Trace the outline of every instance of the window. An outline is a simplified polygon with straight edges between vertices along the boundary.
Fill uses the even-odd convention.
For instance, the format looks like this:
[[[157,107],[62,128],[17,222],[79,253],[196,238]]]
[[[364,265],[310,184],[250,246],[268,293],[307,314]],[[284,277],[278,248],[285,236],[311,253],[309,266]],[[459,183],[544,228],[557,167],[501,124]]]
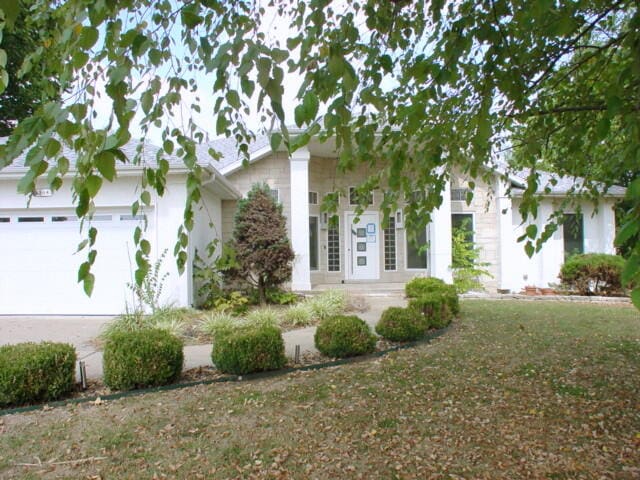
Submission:
[[[427,243],[426,228],[421,230],[412,238],[408,231],[406,237],[407,259],[407,269],[427,269],[427,251],[426,247]]]
[[[389,220],[388,227],[384,229],[384,267],[385,271],[392,271],[396,270],[396,235],[395,218],[390,216]]]
[[[309,198],[308,203],[311,205],[317,205],[318,203],[318,194],[317,192],[309,191]]]
[[[318,231],[318,216],[309,216],[309,238],[310,246],[309,250],[310,254],[310,270],[319,270],[318,261],[318,238],[319,240]]]
[[[145,219],[145,215],[120,215],[120,220],[123,221],[141,221]],[[95,216],[94,219],[95,221]]]
[[[452,188],[450,192],[450,197],[451,201],[462,201],[466,202],[467,198],[467,194],[471,191],[467,188]]]
[[[328,265],[328,272],[340,272],[340,242],[339,227],[337,224],[334,226],[330,226],[327,231],[327,243]]]
[[[583,218],[582,214],[576,213],[564,214],[563,232],[564,242],[564,253],[565,259],[575,254],[579,254],[584,253],[584,231]]]
[[[472,246],[474,241],[474,235],[473,214],[452,214],[451,218],[452,220],[452,233],[458,230],[462,230],[464,233],[464,243]],[[456,257],[457,250],[452,236],[452,264],[454,268],[460,266],[459,264],[461,259]]]
[[[10,217],[0,217],[0,223],[9,223],[10,221]]]
[[[271,196],[276,203],[280,202],[279,201],[279,190],[277,189],[270,189],[270,192]]]
[[[365,192],[367,193],[357,191],[356,187],[349,187],[349,205],[359,205],[360,195],[367,195],[367,205],[373,204],[373,192]]]
[[[112,216],[110,215],[102,215],[98,214],[100,215],[94,215],[89,219],[92,221],[110,221],[112,220]]]
[[[44,217],[18,217],[18,223],[29,223],[40,222],[44,222]]]
[[[78,218],[75,216],[53,216],[52,218],[52,222],[57,222],[55,223],[62,222],[77,222]]]

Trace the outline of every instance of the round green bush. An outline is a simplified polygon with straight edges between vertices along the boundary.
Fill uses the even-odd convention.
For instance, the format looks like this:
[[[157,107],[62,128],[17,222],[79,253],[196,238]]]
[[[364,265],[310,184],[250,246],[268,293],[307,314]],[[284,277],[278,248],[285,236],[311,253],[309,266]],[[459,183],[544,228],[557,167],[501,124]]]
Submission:
[[[430,293],[441,289],[447,285],[443,280],[435,277],[417,277],[406,283],[405,288],[405,295],[409,298],[417,298],[426,293]]]
[[[323,354],[330,357],[347,357],[361,355],[373,352],[376,344],[376,337],[371,331],[370,327],[361,319],[356,316],[337,315],[332,317],[327,318],[321,321],[316,330],[314,340],[316,348]]]
[[[219,330],[214,339],[211,357],[216,368],[225,373],[240,375],[256,372],[281,369],[285,366],[286,360],[284,342],[280,328],[273,325],[262,323],[256,324],[242,324]]]
[[[581,295],[618,295],[622,293],[623,287],[621,283],[621,277],[625,262],[621,256],[605,254],[600,254],[592,253],[571,256],[562,266],[559,276],[562,284],[566,287],[575,291]]]
[[[409,298],[419,298],[425,295],[436,293],[441,294],[447,303],[450,313],[455,316],[459,314],[460,310],[458,294],[454,285],[447,284],[443,280],[433,277],[417,277],[405,284],[405,295]]]
[[[0,347],[0,407],[15,406],[30,403],[60,399],[72,391],[74,387],[76,353],[74,347],[68,344],[60,343],[44,342],[39,344],[33,343],[24,343]]]
[[[125,332],[117,332],[110,335],[105,345],[103,356],[104,383],[110,388],[117,390],[126,390],[163,385],[172,383],[178,379],[182,371],[184,358],[182,341],[167,331],[158,329],[144,329],[139,331]]]
[[[451,296],[449,292],[433,292],[424,294],[418,298],[411,299],[409,303],[409,309],[413,310],[422,314],[429,326],[437,329],[446,327],[450,324],[454,315],[451,306]]]
[[[383,312],[379,321],[376,326],[375,331],[382,337],[392,341],[413,341],[424,337],[429,327],[426,317],[416,310],[411,308],[390,307]]]

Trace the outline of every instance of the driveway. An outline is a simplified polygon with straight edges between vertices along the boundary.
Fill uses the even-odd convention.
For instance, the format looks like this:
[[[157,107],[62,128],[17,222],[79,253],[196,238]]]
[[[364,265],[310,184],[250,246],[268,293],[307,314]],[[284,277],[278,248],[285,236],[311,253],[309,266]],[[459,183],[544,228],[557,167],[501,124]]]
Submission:
[[[108,316],[0,316],[0,345],[13,344],[24,342],[36,342],[47,341],[71,343],[76,349],[79,360],[85,360],[87,364],[87,377],[94,378],[101,375],[101,361],[97,358],[92,363],[93,357],[99,355],[91,341],[98,336],[103,325],[114,317]]]

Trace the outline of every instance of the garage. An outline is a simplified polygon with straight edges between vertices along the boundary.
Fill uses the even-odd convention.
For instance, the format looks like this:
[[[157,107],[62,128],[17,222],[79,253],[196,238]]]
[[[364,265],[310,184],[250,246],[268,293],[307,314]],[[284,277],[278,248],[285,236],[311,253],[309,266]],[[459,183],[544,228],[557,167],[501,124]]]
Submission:
[[[127,301],[132,304],[132,296],[126,285],[131,281],[134,263],[133,230],[144,221],[141,216],[135,217],[122,210],[97,210],[91,224],[98,229],[97,244],[98,253],[93,269],[96,279],[92,298],[87,297],[77,279],[78,266],[86,259],[86,251],[75,254],[78,243],[85,237],[80,232],[80,222],[71,209],[29,209],[0,212],[0,314],[21,315],[95,315],[118,314],[123,312]],[[146,230],[149,236],[153,230],[151,222]],[[153,219],[151,212],[147,212],[147,218]]]

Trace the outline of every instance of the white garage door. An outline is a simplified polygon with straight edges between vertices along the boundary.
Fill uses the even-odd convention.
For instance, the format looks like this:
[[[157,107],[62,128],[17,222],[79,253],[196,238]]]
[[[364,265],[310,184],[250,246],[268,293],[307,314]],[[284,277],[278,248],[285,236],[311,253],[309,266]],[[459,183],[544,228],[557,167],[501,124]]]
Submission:
[[[98,254],[92,270],[96,277],[93,294],[90,298],[85,295],[81,285],[77,281],[78,266],[86,260],[86,251],[74,255],[78,244],[84,238],[79,231],[80,223],[72,213],[63,211],[58,212],[29,210],[6,215],[0,212],[0,314],[43,314],[47,315],[76,314],[118,314],[124,311],[126,301],[131,302],[131,294],[126,285],[131,279],[135,262],[132,251],[134,228],[141,223],[141,219],[119,212],[97,212],[94,216],[93,225],[98,228],[97,245]],[[149,225],[147,236],[153,228]]]

